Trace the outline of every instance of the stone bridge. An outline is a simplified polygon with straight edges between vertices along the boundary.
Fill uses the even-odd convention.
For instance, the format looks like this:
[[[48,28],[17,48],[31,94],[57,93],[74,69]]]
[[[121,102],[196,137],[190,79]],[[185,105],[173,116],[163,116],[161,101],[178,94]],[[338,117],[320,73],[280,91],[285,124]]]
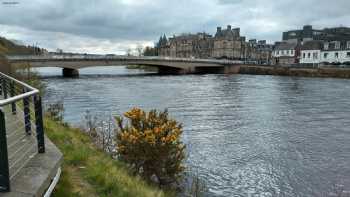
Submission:
[[[7,58],[11,65],[22,64],[30,65],[32,67],[58,67],[63,68],[63,76],[71,77],[80,75],[78,69],[87,67],[133,65],[143,65],[157,67],[159,73],[166,74],[179,74],[202,73],[238,73],[239,67],[244,62],[240,61],[207,59],[193,59],[179,58],[157,57],[146,57],[124,56],[93,55],[43,55],[41,56],[8,56]]]

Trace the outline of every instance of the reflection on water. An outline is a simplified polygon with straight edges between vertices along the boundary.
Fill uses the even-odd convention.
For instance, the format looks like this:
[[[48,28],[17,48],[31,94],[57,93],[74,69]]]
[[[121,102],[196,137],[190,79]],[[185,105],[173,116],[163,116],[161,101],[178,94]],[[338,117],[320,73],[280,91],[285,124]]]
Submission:
[[[46,103],[59,99],[64,100],[65,110],[65,120],[73,124],[78,124],[86,110],[102,113],[120,114],[135,106],[150,109],[154,108],[161,109],[168,108],[171,115],[184,124],[184,140],[188,148],[188,165],[197,171],[209,187],[208,196],[317,196],[328,195],[335,187],[350,191],[350,81],[341,79],[300,78],[269,76],[237,75],[198,75],[160,76],[136,70],[128,70],[123,67],[111,68],[106,67],[81,70],[81,76],[76,79],[61,78],[61,70],[51,69],[40,69],[49,88],[45,96]]]

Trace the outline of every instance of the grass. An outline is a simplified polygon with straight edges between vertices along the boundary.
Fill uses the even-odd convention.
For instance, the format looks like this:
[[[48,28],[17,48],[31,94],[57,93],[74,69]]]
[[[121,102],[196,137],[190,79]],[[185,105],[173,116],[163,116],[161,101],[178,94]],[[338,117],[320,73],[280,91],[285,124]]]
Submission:
[[[97,149],[88,136],[79,130],[54,121],[46,117],[44,121],[46,134],[56,145],[60,149],[64,156],[62,175],[60,180],[53,194],[53,197],[100,196],[105,197],[109,196],[118,197],[152,197],[175,196],[170,192],[165,192],[148,184],[139,177],[131,175],[123,163],[113,159],[103,152]]]

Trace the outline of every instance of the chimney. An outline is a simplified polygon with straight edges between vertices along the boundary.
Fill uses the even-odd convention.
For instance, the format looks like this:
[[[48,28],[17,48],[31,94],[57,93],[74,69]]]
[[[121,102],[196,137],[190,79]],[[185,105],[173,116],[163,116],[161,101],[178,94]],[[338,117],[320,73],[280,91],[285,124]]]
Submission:
[[[227,25],[227,29],[230,30],[231,30],[231,25]]]

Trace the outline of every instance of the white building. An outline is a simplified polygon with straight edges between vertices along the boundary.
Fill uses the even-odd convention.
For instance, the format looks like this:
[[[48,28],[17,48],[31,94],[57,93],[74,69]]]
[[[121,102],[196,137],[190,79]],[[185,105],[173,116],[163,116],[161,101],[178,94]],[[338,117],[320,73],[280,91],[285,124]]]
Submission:
[[[297,63],[297,55],[298,57],[297,50],[297,46],[299,46],[295,43],[280,42],[275,44],[275,47],[272,53],[273,60],[274,64],[281,65],[289,65]]]
[[[301,48],[301,52],[300,63],[305,64],[317,64],[321,63],[326,64],[339,64],[350,63],[350,41],[333,41],[329,42],[315,41],[311,41],[304,43],[302,47]]]
[[[321,41],[307,41],[309,42],[305,42],[301,47],[300,56],[300,63],[303,64],[317,64],[321,63],[321,58],[322,54],[323,44]]]

